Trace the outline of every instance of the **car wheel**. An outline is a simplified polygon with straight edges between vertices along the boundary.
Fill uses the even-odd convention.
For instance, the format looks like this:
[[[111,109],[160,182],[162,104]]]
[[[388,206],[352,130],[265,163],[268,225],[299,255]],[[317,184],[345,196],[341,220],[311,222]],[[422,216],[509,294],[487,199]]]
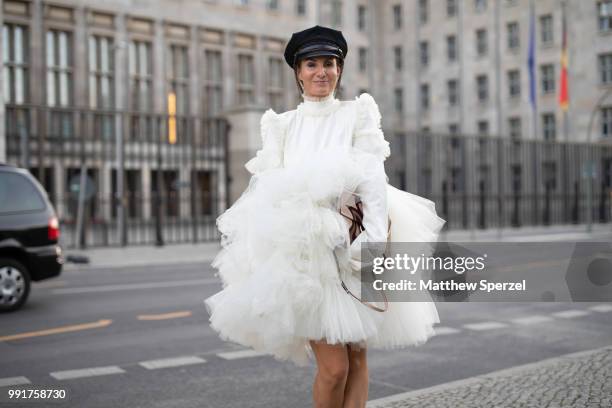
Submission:
[[[0,258],[0,312],[7,312],[19,309],[25,302],[29,295],[31,285],[29,272],[25,266],[19,262],[15,260],[7,258]]]

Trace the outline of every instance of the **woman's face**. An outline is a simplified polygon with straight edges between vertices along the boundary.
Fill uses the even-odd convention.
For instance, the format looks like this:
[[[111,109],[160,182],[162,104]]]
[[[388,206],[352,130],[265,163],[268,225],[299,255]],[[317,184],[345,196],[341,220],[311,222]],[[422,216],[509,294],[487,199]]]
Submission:
[[[307,96],[320,97],[328,96],[335,88],[342,69],[337,63],[336,57],[325,56],[306,58],[300,62],[298,70],[298,78],[303,85],[304,92]]]

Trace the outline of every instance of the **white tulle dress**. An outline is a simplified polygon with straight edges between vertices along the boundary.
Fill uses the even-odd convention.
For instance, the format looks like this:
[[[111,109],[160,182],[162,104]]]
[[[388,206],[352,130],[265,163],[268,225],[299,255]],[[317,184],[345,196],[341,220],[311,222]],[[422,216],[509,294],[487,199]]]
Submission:
[[[236,202],[217,219],[222,248],[212,263],[223,283],[223,289],[204,300],[210,319],[210,325],[222,338],[272,355],[279,360],[288,360],[302,366],[314,357],[309,340],[325,341],[330,344],[350,343],[356,347],[394,348],[422,344],[434,334],[433,324],[440,322],[434,302],[390,302],[388,311],[381,313],[370,309],[345,292],[340,283],[339,276],[354,293],[359,293],[360,243],[387,241],[388,214],[391,218],[391,236],[393,241],[435,242],[444,223],[437,215],[433,201],[388,186],[383,162],[390,154],[390,148],[381,130],[379,110],[373,98],[365,92],[354,100],[340,101],[332,96],[317,100],[306,98],[296,109],[279,114],[269,109],[261,118],[262,148],[245,166],[252,175],[248,186]],[[336,200],[344,190],[355,191],[362,197],[365,229],[350,246],[346,222],[336,209]],[[340,271],[332,254],[342,247],[346,257],[340,257]]]

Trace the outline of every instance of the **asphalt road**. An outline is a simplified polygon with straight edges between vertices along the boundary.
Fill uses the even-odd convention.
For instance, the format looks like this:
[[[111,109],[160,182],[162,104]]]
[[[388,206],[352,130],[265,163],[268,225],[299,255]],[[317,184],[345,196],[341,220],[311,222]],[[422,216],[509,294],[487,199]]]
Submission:
[[[27,400],[8,404],[0,402],[0,406],[29,407],[197,407],[310,407],[312,381],[315,365],[304,368],[276,361],[271,356],[230,354],[245,348],[221,341],[207,325],[208,316],[202,300],[220,289],[220,284],[207,264],[183,264],[174,266],[132,267],[105,269],[82,269],[64,272],[59,278],[34,285],[30,300],[20,312],[0,315],[0,391],[4,396],[9,389],[54,387],[67,390],[68,401],[63,403]],[[438,305],[441,321],[440,334],[421,347],[394,351],[369,350],[370,399],[430,386],[573,352],[591,349],[612,344],[612,305],[603,303],[442,303]],[[11,383],[29,381],[24,387]]]

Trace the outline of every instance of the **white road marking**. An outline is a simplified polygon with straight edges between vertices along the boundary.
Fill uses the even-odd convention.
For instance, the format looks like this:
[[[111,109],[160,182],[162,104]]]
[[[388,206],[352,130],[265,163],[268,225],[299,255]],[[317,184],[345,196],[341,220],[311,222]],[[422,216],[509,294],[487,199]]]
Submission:
[[[545,322],[553,321],[554,319],[548,316],[538,315],[533,315],[535,316],[530,316],[512,319],[511,321],[516,324],[526,325]]]
[[[439,326],[441,327],[434,327],[435,335],[445,335],[458,333],[461,331],[460,330],[455,328],[449,327]]]
[[[82,369],[70,370],[54,372],[50,373],[51,376],[59,380],[89,377],[99,376],[124,373],[124,370],[117,366],[108,366],[104,367],[95,367]]]
[[[589,308],[590,310],[598,312],[608,312],[612,311],[612,304],[600,304],[602,305],[597,305]]]
[[[171,367],[175,367],[189,365],[206,363],[206,360],[196,356],[182,356],[184,357],[179,357],[162,359],[152,360],[140,362],[139,365],[150,370]]]
[[[553,313],[551,313],[551,315],[556,317],[563,318],[571,318],[584,316],[589,314],[590,312],[583,310],[568,310],[559,312]]]
[[[245,350],[233,351],[231,352],[217,353],[218,357],[228,360],[233,360],[242,358],[246,358],[270,355],[267,353],[260,352],[250,349]]]
[[[27,384],[31,384],[30,380],[25,377],[22,376],[18,377],[0,378],[0,387],[11,386]]]
[[[86,293],[105,292],[142,289],[164,288],[197,285],[204,285],[208,284],[219,283],[219,279],[215,278],[209,278],[207,279],[200,279],[176,281],[153,282],[130,284],[104,285],[97,286],[81,287],[69,288],[53,289],[52,294],[77,294]]]
[[[478,331],[488,330],[507,327],[508,325],[504,323],[492,321],[488,321],[490,322],[486,322],[467,324],[463,325],[465,328]]]

